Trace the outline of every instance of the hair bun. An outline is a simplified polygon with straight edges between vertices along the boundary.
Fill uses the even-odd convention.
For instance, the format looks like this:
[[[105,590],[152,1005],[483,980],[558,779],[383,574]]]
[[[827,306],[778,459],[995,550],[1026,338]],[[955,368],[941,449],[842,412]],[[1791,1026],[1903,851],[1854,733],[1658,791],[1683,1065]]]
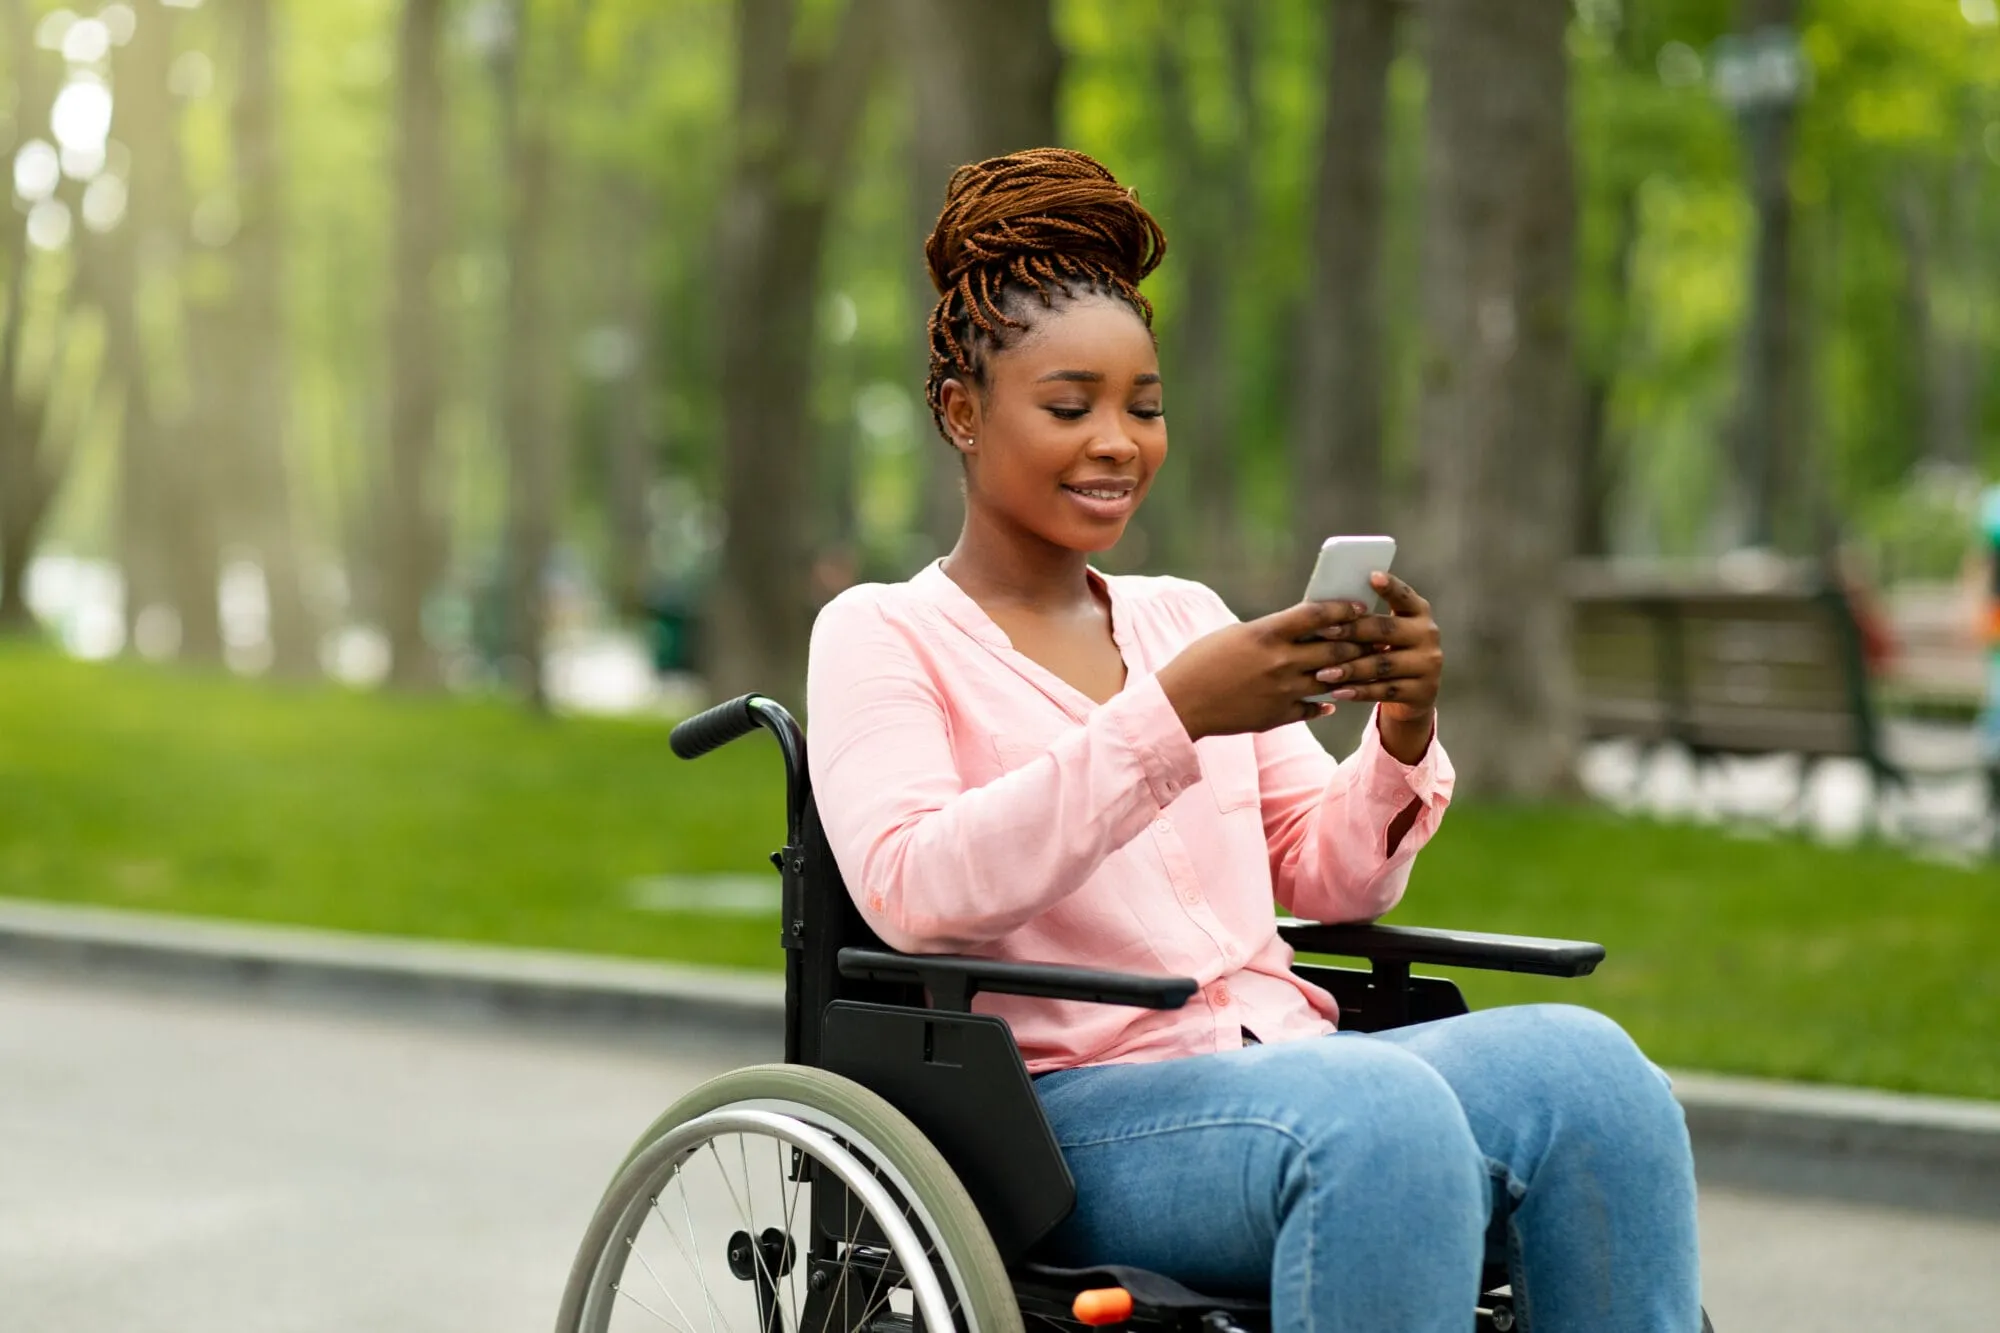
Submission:
[[[974,268],[1008,268],[1019,256],[1038,255],[1069,261],[1060,267],[1100,268],[1134,286],[1157,267],[1165,253],[1165,234],[1129,188],[1120,185],[1108,170],[1088,155],[1065,149],[1040,147],[963,166],[952,175],[936,227],[924,245],[931,280],[942,295]]]

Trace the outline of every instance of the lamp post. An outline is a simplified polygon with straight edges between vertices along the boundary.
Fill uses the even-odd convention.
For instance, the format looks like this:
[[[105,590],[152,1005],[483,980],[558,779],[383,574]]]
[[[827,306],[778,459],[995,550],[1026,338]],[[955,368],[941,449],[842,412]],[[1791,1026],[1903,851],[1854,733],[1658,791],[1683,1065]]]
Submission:
[[[1788,176],[1794,111],[1806,88],[1809,71],[1790,23],[1772,23],[1720,40],[1714,49],[1711,67],[1714,94],[1738,117],[1748,148],[1749,188],[1757,216],[1749,320],[1743,347],[1743,365],[1732,444],[1743,514],[1740,535],[1747,546],[1768,547],[1774,544],[1777,491],[1785,463],[1795,456],[1796,411],[1792,398],[1792,317],[1789,285],[1791,210]],[[1787,0],[1762,9],[1791,9]]]

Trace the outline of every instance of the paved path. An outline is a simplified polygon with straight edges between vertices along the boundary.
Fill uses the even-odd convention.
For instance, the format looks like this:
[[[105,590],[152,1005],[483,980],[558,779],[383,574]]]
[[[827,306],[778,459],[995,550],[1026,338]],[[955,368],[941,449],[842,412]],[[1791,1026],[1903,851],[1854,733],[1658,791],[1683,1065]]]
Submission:
[[[576,1239],[605,1177],[631,1139],[677,1091],[724,1068],[772,1054],[738,1038],[729,1044],[696,1034],[623,1041],[601,1029],[510,1027],[308,1007],[251,1008],[234,999],[13,978],[0,979],[0,1326],[9,1333],[381,1331],[546,1330]],[[1992,1329],[2000,1303],[2000,1225],[1712,1190],[1704,1196],[1708,1302],[1723,1333]]]

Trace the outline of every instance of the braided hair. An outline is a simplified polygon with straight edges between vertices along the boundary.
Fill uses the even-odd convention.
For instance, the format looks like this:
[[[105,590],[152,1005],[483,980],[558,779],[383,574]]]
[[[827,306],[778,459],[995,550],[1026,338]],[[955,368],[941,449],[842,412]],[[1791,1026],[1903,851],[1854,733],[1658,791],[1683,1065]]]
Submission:
[[[943,209],[924,249],[930,275],[940,297],[928,321],[929,363],[926,397],[939,432],[950,439],[943,417],[942,386],[948,378],[982,384],[985,353],[1008,346],[1010,337],[1028,327],[1019,307],[1031,295],[1046,308],[1089,291],[1125,301],[1151,329],[1153,310],[1137,285],[1158,266],[1167,248],[1163,231],[1134,195],[1093,158],[1068,149],[1040,147],[960,167],[949,180]]]

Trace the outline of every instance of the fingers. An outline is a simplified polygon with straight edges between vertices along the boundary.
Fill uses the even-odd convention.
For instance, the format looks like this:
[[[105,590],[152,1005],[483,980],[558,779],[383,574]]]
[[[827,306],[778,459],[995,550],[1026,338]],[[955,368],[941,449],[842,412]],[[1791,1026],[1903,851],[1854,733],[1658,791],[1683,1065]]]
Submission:
[[[1380,643],[1396,646],[1409,646],[1421,641],[1422,636],[1427,632],[1422,621],[1418,619],[1387,615],[1363,615],[1332,625],[1324,632],[1326,638],[1371,644]]]
[[[1413,679],[1395,679],[1364,684],[1342,686],[1331,691],[1332,698],[1344,702],[1352,701],[1369,702],[1396,702],[1414,705],[1429,705],[1435,702],[1435,686],[1433,682]]]
[[[1390,609],[1397,615],[1414,617],[1426,615],[1431,611],[1429,603],[1404,581],[1391,574],[1379,571],[1371,575],[1371,585],[1376,589]]]
[[[1348,662],[1317,671],[1314,678],[1326,684],[1364,684],[1393,679],[1418,680],[1437,674],[1437,659],[1434,653],[1419,649],[1362,655]]]
[[[1314,602],[1305,601],[1263,618],[1261,624],[1274,635],[1284,641],[1293,641],[1320,636],[1322,632],[1354,620],[1365,612],[1366,608],[1358,603],[1343,601]]]

